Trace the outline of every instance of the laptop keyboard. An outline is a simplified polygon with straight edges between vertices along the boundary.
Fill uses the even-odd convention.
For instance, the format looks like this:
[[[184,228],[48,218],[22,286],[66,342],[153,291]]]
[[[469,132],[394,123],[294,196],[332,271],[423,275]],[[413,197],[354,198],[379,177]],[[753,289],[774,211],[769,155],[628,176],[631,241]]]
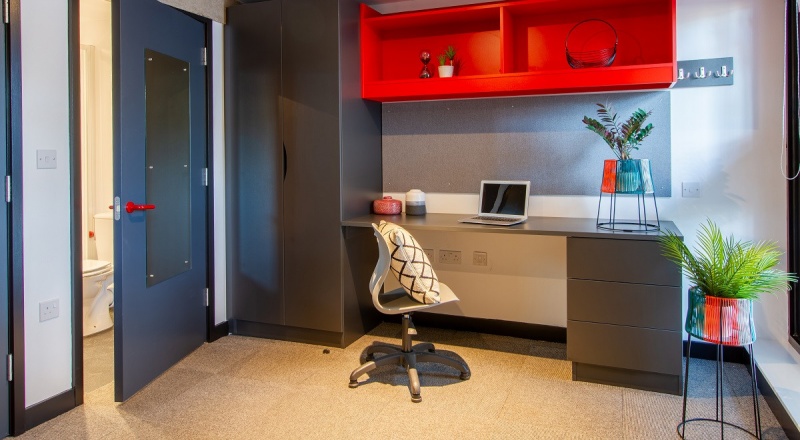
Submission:
[[[488,216],[483,215],[479,215],[471,218],[475,220],[488,221],[508,222],[510,219],[506,217]]]

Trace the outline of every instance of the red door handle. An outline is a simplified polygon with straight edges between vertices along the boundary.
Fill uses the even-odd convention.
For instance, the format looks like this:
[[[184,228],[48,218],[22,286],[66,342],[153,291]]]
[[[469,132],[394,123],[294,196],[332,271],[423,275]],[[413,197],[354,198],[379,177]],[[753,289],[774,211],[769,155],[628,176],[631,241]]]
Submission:
[[[155,205],[151,204],[139,204],[139,205],[132,203],[134,202],[128,201],[125,207],[126,212],[130,214],[131,213],[135,211],[144,210],[151,210],[155,209]]]

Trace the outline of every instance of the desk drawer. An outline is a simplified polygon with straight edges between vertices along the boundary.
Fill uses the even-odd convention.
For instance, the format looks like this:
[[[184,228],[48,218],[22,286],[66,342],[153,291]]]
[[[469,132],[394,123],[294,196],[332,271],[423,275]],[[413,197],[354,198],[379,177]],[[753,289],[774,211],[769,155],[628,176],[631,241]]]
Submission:
[[[676,287],[568,279],[567,284],[567,319],[571,320],[613,324],[674,331],[681,331],[681,290]]]
[[[681,287],[681,274],[679,268],[673,263],[662,256],[659,241],[609,239],[579,238],[572,237],[567,240],[567,278],[646,284]]]
[[[682,349],[681,332],[592,323],[568,320],[567,325],[567,358],[573,362],[675,375],[680,374],[682,365]]]

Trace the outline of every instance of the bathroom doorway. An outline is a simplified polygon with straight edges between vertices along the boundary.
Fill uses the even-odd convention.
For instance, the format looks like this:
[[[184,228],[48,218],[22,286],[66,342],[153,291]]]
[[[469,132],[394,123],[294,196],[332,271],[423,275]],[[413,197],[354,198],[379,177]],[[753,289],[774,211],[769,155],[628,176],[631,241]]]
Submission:
[[[105,387],[114,388],[113,275],[113,237],[114,231],[111,206],[113,202],[113,155],[112,72],[112,3],[108,0],[79,0],[80,22],[81,194],[82,201],[81,224],[83,283],[83,371],[84,394],[88,394]]]

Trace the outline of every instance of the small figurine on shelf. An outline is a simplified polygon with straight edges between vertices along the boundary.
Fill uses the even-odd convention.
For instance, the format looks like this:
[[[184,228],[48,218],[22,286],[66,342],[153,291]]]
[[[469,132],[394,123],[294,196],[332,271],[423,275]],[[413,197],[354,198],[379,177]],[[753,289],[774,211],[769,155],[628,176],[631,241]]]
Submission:
[[[443,78],[447,77],[451,77],[454,75],[455,63],[455,58],[456,50],[452,45],[447,47],[445,51],[442,54],[438,55],[439,67],[438,66],[439,77]]]
[[[419,77],[424,79],[427,78],[431,78],[432,76],[427,66],[431,58],[430,52],[423,50],[420,54],[419,59],[423,63],[423,67],[420,73]]]

